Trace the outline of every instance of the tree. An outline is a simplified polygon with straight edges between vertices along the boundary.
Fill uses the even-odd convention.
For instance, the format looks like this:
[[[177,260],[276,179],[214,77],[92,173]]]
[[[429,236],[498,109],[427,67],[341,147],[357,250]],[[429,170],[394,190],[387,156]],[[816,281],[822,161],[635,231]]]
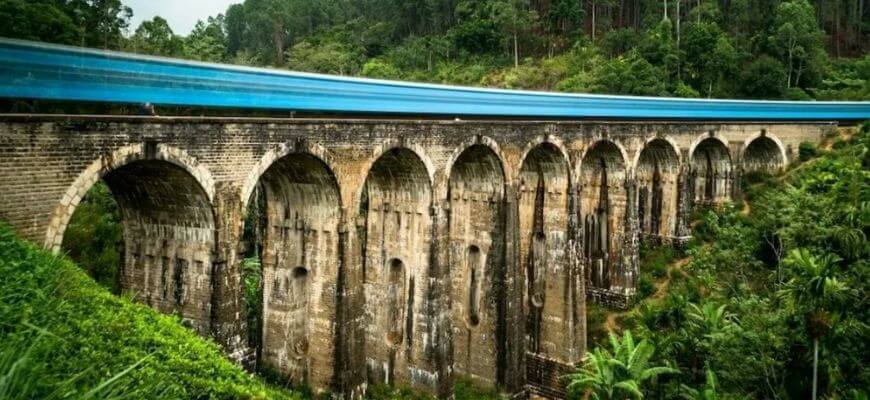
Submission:
[[[500,0],[489,3],[489,9],[490,17],[500,29],[509,34],[509,40],[512,40],[514,66],[516,69],[519,65],[519,35],[524,32],[532,28],[536,21],[537,17],[535,13],[529,10],[521,3],[514,0]]]
[[[602,93],[659,96],[668,94],[667,89],[668,78],[664,70],[652,64],[635,51],[631,51],[624,56],[620,56],[607,61],[598,69],[595,84],[592,89],[595,93]]]
[[[224,19],[223,14],[216,17],[209,17],[206,24],[202,20],[198,21],[190,35],[185,38],[184,48],[184,52],[187,57],[203,61],[218,62],[222,62],[226,60],[228,55],[227,44],[227,38],[223,31]]]
[[[684,66],[687,73],[686,78],[697,85],[701,90],[706,91],[707,97],[712,97],[714,90],[724,78],[734,73],[737,69],[737,53],[728,37],[715,23],[702,22],[689,24],[685,34],[682,49],[685,61]]]
[[[287,67],[294,70],[335,74],[339,75],[356,74],[360,72],[364,59],[362,48],[352,46],[336,41],[325,41],[316,45],[305,40],[293,46],[288,57]]]
[[[837,277],[835,265],[840,259],[833,255],[816,256],[806,249],[801,248],[792,250],[784,261],[786,265],[790,267],[792,276],[778,294],[786,300],[793,311],[804,315],[807,330],[813,341],[813,362],[812,395],[813,400],[817,399],[818,379],[818,356],[820,339],[826,335],[832,327],[837,314],[838,303],[847,292],[848,288]]]
[[[13,0],[0,0],[0,21],[4,21],[0,26],[0,37],[4,37],[67,44],[75,44],[79,35],[78,29],[71,18],[51,1]]]
[[[787,66],[787,77],[786,84],[787,88],[800,85],[801,74],[808,68],[817,68],[817,63],[824,63],[824,52],[822,51],[823,33],[818,25],[812,5],[806,0],[795,0],[782,3],[777,7],[774,22],[774,32],[771,39]]]
[[[227,41],[227,51],[230,56],[234,56],[245,47],[246,41],[245,35],[247,34],[247,22],[245,14],[245,8],[243,4],[232,4],[227,9],[224,20],[224,25]]]
[[[120,49],[123,42],[123,31],[129,26],[129,20],[132,16],[132,10],[122,4],[121,0],[69,0],[64,3],[68,13],[79,28],[80,39],[78,44],[82,46],[99,47],[105,49]]]
[[[749,98],[770,99],[781,98],[785,90],[786,72],[785,67],[777,60],[766,55],[762,55],[754,60],[742,73],[740,81],[742,86],[741,91],[743,95]]]
[[[135,52],[156,55],[174,57],[181,57],[184,53],[184,42],[182,38],[174,34],[169,26],[167,21],[161,17],[156,16],[151,20],[142,22],[130,40],[130,44],[131,50]]]
[[[673,368],[661,366],[650,366],[650,359],[656,350],[650,342],[645,340],[635,343],[630,331],[625,331],[621,341],[614,333],[609,334],[611,351],[600,347],[591,352],[587,353],[587,359],[582,368],[574,374],[568,375],[568,389],[574,398],[582,398],[584,393],[588,393],[593,399],[600,400],[630,398],[643,399],[642,385],[647,381],[663,374],[675,374],[680,372]]]

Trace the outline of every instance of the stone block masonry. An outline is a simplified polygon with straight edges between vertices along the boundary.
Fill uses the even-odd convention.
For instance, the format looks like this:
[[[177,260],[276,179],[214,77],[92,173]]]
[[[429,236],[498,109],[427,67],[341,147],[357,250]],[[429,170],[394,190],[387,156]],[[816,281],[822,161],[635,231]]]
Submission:
[[[504,391],[559,398],[565,391],[558,377],[580,364],[586,351],[585,300],[620,306],[630,304],[638,277],[638,244],[641,237],[680,244],[689,236],[687,217],[696,204],[718,204],[740,196],[740,177],[749,171],[782,169],[795,159],[801,141],[818,142],[837,126],[833,123],[544,121],[324,120],[230,118],[0,115],[0,218],[12,224],[22,236],[57,251],[72,213],[89,188],[100,179],[108,184],[123,213],[125,252],[120,283],[140,301],[167,313],[178,313],[192,328],[221,342],[230,357],[241,360],[259,353],[259,364],[284,375],[288,380],[354,399],[370,384],[402,384],[448,398],[457,375]],[[245,209],[252,200],[264,204],[262,325],[259,352],[249,350],[241,275]]]

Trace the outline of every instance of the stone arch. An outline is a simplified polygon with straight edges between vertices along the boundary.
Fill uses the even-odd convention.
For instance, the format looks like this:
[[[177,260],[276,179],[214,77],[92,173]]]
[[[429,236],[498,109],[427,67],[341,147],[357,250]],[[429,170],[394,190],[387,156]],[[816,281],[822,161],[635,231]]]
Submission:
[[[261,176],[278,160],[287,155],[293,153],[303,153],[308,154],[320,160],[326,167],[330,171],[335,171],[336,161],[331,153],[325,148],[318,144],[302,140],[290,143],[283,143],[265,153],[250,171],[242,184],[241,191],[242,208],[246,209],[252,193],[260,181]]]
[[[124,234],[124,261],[120,267],[119,280],[121,291],[135,293],[136,299],[162,312],[179,314],[185,322],[202,334],[209,333],[211,319],[212,259],[215,249],[215,214],[212,202],[214,194],[213,181],[208,171],[182,150],[169,146],[155,143],[127,146],[95,161],[79,175],[58,208],[59,217],[53,220],[54,232],[48,232],[47,240],[54,250],[59,250],[66,226],[80,200],[99,179],[103,180],[117,201],[121,215]]]
[[[637,213],[640,232],[650,236],[665,237],[675,235],[678,193],[678,177],[681,166],[678,149],[673,143],[662,138],[656,138],[648,141],[638,153],[635,163],[635,177],[638,185],[637,204],[631,206],[637,207]]]
[[[453,336],[454,368],[457,372],[472,378],[480,384],[493,387],[499,383],[500,370],[496,362],[500,355],[503,331],[499,329],[499,324],[506,324],[499,312],[499,306],[505,302],[504,284],[505,280],[504,253],[505,230],[504,217],[504,198],[505,176],[501,160],[490,145],[475,144],[468,147],[450,163],[447,197],[449,205],[448,231],[450,243],[449,261],[451,296],[454,332],[459,332]]]
[[[369,376],[373,383],[399,383],[426,389],[428,381],[416,379],[418,374],[433,373],[435,367],[425,355],[426,320],[420,316],[427,314],[426,295],[428,291],[432,233],[431,208],[432,204],[431,171],[419,154],[406,147],[390,147],[372,164],[364,183],[359,203],[358,235],[359,239],[365,303],[365,346]],[[402,266],[404,302],[390,301],[383,295],[398,284],[390,272],[398,260]],[[391,316],[401,316],[401,330],[397,328]],[[401,337],[389,334],[392,332],[401,332]]]
[[[550,135],[545,136],[537,136],[527,143],[521,154],[519,169],[514,171],[514,175],[509,178],[516,180],[517,185],[519,186],[522,176],[522,168],[525,164],[531,152],[537,150],[539,147],[544,146],[555,150],[562,162],[569,166],[567,172],[570,182],[570,175],[574,172],[569,169],[571,164],[568,151],[562,140],[557,137]]]
[[[46,234],[44,246],[54,252],[59,252],[62,245],[63,235],[70,218],[81,200],[91,187],[108,173],[115,169],[135,161],[146,159],[145,144],[139,143],[120,148],[111,153],[102,155],[82,171],[68,188],[52,215]],[[175,165],[185,170],[194,178],[205,193],[209,201],[212,202],[215,193],[214,180],[209,170],[197,162],[197,160],[181,149],[163,144],[157,144],[150,158],[165,161]]]
[[[444,168],[434,183],[436,194],[435,199],[445,199],[450,177],[454,166],[461,155],[469,148],[473,146],[483,146],[489,148],[499,162],[499,167],[504,178],[505,182],[510,182],[512,174],[509,166],[505,162],[505,158],[501,148],[495,140],[490,137],[481,135],[476,135],[473,137],[462,141],[452,152],[447,160]]]
[[[682,155],[680,148],[676,141],[670,137],[666,136],[654,136],[644,140],[644,146],[636,151],[631,164],[631,169],[636,169],[639,164],[643,150],[649,146],[651,142],[657,142],[659,146],[669,146],[671,150],[676,155],[678,166],[682,166],[683,162]]]
[[[561,301],[569,289],[567,285],[568,275],[566,248],[568,243],[568,216],[570,181],[570,166],[566,153],[554,142],[546,139],[525,152],[518,175],[520,254],[521,270],[526,282],[523,298],[526,318],[526,350],[536,354],[557,356],[559,350],[571,347],[565,334],[570,328],[566,308],[570,306]]]
[[[723,139],[714,136],[701,139],[692,149],[690,155],[691,162],[690,167],[694,184],[695,202],[703,204],[720,204],[729,200],[733,182],[733,169],[731,155],[727,143]]]
[[[744,172],[764,171],[771,172],[775,172],[785,167],[787,161],[787,157],[785,149],[780,140],[774,136],[768,135],[764,133],[761,133],[748,137],[744,143],[742,166]]]
[[[263,289],[260,340],[262,365],[287,377],[291,382],[309,385],[317,391],[327,390],[331,384],[335,344],[334,320],[337,314],[337,302],[339,263],[339,232],[341,202],[338,182],[333,172],[323,160],[302,147],[297,146],[295,151],[284,152],[285,147],[279,148],[284,155],[271,161],[251,188],[251,193],[259,196],[257,200],[264,208],[261,218],[265,224],[261,227],[262,247],[259,256],[261,261]]]
[[[729,150],[728,153],[730,157],[730,147],[729,145],[730,141],[722,134],[718,132],[710,131],[711,132],[700,135],[694,140],[693,140],[688,149],[688,153],[689,157],[688,163],[691,164],[692,157],[695,153],[697,147],[703,142],[715,141],[720,143],[724,148]]]
[[[361,171],[366,171],[366,175],[360,178],[367,179],[371,176],[371,172],[375,166],[385,154],[396,151],[409,152],[421,163],[424,168],[424,175],[430,187],[434,187],[436,175],[436,170],[435,165],[430,158],[427,157],[426,153],[422,147],[416,144],[410,143],[406,143],[401,139],[389,139],[384,143],[375,147]],[[365,185],[361,185],[354,194],[353,200],[351,204],[361,205],[366,189]]]
[[[627,201],[626,181],[628,177],[627,160],[625,150],[614,141],[603,139],[592,144],[584,153],[580,163],[579,182],[581,186],[579,206],[583,229],[583,241],[584,257],[587,261],[587,275],[591,288],[609,290],[613,287],[624,287],[621,275],[618,270],[622,243],[625,236],[625,216]]]

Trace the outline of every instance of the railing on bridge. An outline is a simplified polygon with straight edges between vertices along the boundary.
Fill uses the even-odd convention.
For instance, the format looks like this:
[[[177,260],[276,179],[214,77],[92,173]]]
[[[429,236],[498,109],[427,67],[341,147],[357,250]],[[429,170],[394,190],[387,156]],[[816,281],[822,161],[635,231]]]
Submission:
[[[423,116],[475,116],[498,117],[571,118],[747,120],[853,120],[870,118],[870,102],[809,102],[687,99],[575,94],[474,88],[354,78],[215,64],[72,47],[0,38],[0,98],[88,101],[133,104],[149,102],[162,105],[267,109],[326,112],[418,115]]]

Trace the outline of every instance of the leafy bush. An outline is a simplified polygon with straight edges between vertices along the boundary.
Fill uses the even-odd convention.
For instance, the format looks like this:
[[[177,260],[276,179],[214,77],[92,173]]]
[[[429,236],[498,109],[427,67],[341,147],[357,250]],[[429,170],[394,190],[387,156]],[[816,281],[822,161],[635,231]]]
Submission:
[[[133,398],[188,398],[239,399],[299,398],[297,394],[272,389],[224,358],[216,344],[181,326],[178,317],[163,315],[147,307],[113,295],[98,285],[67,259],[57,257],[16,238],[9,227],[0,225],[0,332],[3,338],[2,354],[20,353],[21,348],[29,343],[33,348],[26,357],[28,367],[23,376],[15,379],[32,381],[31,398],[50,397],[55,391],[62,390],[65,398],[86,398],[89,392],[113,376],[117,376],[116,385]],[[34,329],[46,333],[42,340],[29,340],[35,336]]]
[[[118,291],[118,269],[121,264],[121,255],[123,247],[123,228],[119,209],[117,204],[105,183],[98,181],[84,196],[73,214],[67,227],[62,245],[62,249],[97,282],[103,286],[114,291]]]
[[[798,153],[800,161],[806,161],[817,156],[818,152],[817,148],[814,143],[806,141],[799,143]]]
[[[642,274],[638,280],[637,293],[637,299],[642,299],[646,298],[655,293],[656,289],[655,284],[652,279],[649,275]]]

